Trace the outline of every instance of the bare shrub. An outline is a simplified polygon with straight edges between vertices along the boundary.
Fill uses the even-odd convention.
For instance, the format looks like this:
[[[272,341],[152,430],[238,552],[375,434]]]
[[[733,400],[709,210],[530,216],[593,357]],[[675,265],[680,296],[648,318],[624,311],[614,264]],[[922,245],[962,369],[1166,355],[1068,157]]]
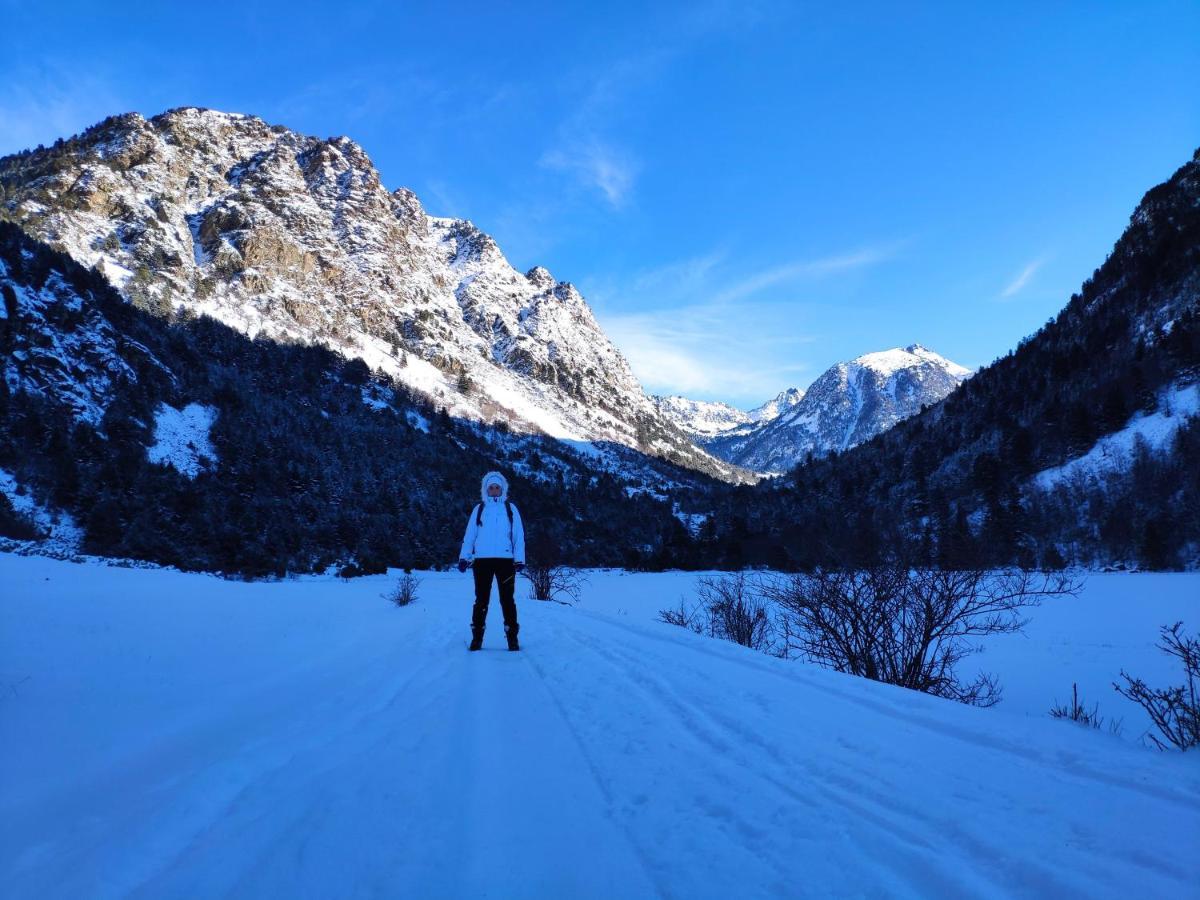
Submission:
[[[700,578],[698,584],[698,600],[692,603],[681,597],[678,609],[659,610],[659,618],[666,623],[685,627],[699,634],[705,634],[765,652],[775,652],[774,625],[771,618],[769,605],[759,594],[754,583],[743,573]]]
[[[1073,683],[1072,698],[1070,705],[1056,703],[1050,710],[1050,714],[1053,718],[1066,719],[1096,729],[1102,728],[1105,721],[1103,717],[1098,714],[1098,702],[1089,710],[1079,701],[1077,683]],[[1108,730],[1114,734],[1118,734],[1122,731],[1121,720],[1110,721]]]
[[[580,569],[565,565],[554,564],[550,565],[527,565],[521,574],[531,583],[531,598],[543,601],[553,601],[566,604],[570,601],[578,602],[584,585],[587,579]]]
[[[659,611],[659,619],[668,624],[684,627],[698,634],[704,634],[706,627],[704,617],[700,615],[703,609],[697,604],[689,605],[685,598],[681,598],[678,609],[665,609]]]
[[[421,581],[410,572],[406,571],[391,590],[384,595],[387,600],[400,607],[409,605],[417,600],[417,591]]]
[[[761,651],[770,651],[774,643],[774,631],[768,605],[756,592],[744,573],[739,572],[735,574],[715,577],[703,577],[699,579],[699,597],[703,609],[707,611],[710,635]]]
[[[1079,585],[1061,573],[962,571],[912,569],[894,564],[853,571],[822,570],[763,578],[763,595],[778,604],[789,657],[793,652],[828,668],[979,706],[992,706],[1000,700],[1000,687],[994,675],[981,674],[968,683],[955,674],[956,666],[966,657],[983,650],[974,640],[991,635],[1019,632],[1027,623],[1020,611],[1038,605],[1044,598],[1077,594]]]
[[[1149,688],[1141,679],[1133,678],[1123,670],[1119,673],[1125,684],[1114,683],[1114,687],[1120,694],[1142,706],[1162,735],[1162,739],[1152,734],[1146,734],[1150,741],[1162,751],[1171,746],[1184,750],[1200,745],[1200,640],[1182,635],[1182,622],[1177,622],[1172,626],[1161,626],[1158,646],[1162,651],[1180,660],[1184,667],[1185,684],[1158,689]]]

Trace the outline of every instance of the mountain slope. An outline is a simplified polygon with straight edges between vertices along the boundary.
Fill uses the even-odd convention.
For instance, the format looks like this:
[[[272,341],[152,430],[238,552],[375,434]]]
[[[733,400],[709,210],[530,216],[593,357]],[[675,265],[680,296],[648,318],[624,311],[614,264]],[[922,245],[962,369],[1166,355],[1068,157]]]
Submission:
[[[0,609],[0,654],[6,661],[5,725],[22,739],[0,742],[6,790],[0,794],[0,875],[11,897],[223,896],[652,897],[940,896],[1171,897],[1187,896],[1200,878],[1200,778],[1192,761],[1038,715],[982,710],[760,654],[651,620],[654,601],[677,594],[691,577],[602,574],[579,607],[521,602],[523,651],[509,654],[490,628],[481,654],[464,652],[470,578],[453,572],[424,575],[417,604],[398,610],[380,599],[387,578],[248,584],[172,572],[89,566],[0,554],[0,578],[11,589]]]
[[[54,147],[0,159],[0,214],[86,266],[97,266],[128,297],[146,308],[206,313],[249,335],[322,344],[363,360],[443,405],[452,416],[504,422],[520,431],[539,431],[567,441],[614,442],[734,481],[751,477],[704,453],[656,409],[573,285],[555,280],[543,267],[517,273],[491,238],[467,221],[432,217],[408,190],[386,191],[364,150],[346,137],[320,140],[247,116],[183,107],[146,120],[136,113],[113,117]]]

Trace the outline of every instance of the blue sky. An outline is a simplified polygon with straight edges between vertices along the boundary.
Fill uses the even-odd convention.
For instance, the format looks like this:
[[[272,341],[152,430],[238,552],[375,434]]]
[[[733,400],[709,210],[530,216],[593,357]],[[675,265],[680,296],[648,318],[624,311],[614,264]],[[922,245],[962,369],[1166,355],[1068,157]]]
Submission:
[[[342,3],[322,8],[295,3],[38,4],[0,0],[0,25],[8,38],[0,64],[0,154],[70,134],[114,112],[196,105],[249,113],[319,136],[349,135],[367,149],[389,187],[412,187],[432,214],[467,217],[493,236],[518,269],[540,264],[578,286],[648,389],[751,406],[789,386],[806,386],[829,364],[870,351],[918,342],[972,368],[1002,355],[1056,312],[1108,253],[1142,194],[1185,162],[1200,143],[1200,8],[1197,2],[808,4],[766,3]]]

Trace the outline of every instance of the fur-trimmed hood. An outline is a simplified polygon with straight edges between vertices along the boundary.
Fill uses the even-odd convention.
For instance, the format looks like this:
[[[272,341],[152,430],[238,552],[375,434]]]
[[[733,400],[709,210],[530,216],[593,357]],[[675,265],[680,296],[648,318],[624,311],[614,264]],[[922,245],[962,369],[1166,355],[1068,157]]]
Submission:
[[[481,480],[481,499],[486,503],[489,499],[487,493],[488,486],[493,482],[499,484],[501,488],[501,494],[499,498],[501,502],[507,500],[508,486],[507,480],[503,474],[498,471],[490,471],[485,474]]]

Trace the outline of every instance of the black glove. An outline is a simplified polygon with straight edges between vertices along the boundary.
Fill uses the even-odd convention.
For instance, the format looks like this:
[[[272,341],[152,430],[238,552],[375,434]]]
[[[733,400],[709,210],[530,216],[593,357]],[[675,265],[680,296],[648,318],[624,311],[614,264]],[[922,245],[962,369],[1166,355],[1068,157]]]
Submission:
[[[526,568],[526,563],[522,562],[514,562],[514,571],[519,574],[521,572]]]
[[[465,572],[470,565],[470,562],[464,558],[460,558],[458,561],[457,566],[460,573]]]

